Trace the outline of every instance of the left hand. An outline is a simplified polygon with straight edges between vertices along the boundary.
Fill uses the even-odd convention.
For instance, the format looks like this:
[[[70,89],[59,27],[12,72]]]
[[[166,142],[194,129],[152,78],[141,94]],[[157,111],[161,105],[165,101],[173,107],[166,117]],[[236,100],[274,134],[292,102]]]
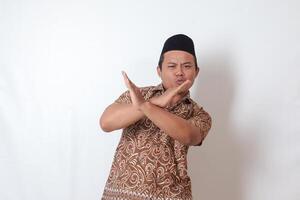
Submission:
[[[122,70],[122,74],[124,78],[124,81],[130,93],[131,100],[134,107],[135,107],[139,110],[140,110],[140,106],[145,102],[145,100],[141,93],[139,88],[128,78],[127,74],[123,71]]]
[[[162,95],[153,97],[151,98],[150,102],[160,107],[164,108],[169,105],[172,104],[174,104],[182,98],[187,94],[188,90],[192,85],[191,81],[189,80],[187,80],[179,86],[170,88],[167,89]]]

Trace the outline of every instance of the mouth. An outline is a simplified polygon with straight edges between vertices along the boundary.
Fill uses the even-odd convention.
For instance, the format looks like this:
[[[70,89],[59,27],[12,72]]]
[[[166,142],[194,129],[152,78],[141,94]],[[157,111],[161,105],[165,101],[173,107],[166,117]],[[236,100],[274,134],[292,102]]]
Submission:
[[[177,79],[176,82],[179,86],[180,85],[187,80],[183,79]]]

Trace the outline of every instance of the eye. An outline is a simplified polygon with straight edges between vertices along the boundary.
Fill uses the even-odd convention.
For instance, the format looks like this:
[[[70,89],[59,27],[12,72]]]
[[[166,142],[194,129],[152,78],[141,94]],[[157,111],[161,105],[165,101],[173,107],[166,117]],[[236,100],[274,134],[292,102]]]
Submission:
[[[176,66],[174,65],[168,65],[169,68],[174,68]]]
[[[185,68],[191,68],[193,66],[189,65],[185,65]]]

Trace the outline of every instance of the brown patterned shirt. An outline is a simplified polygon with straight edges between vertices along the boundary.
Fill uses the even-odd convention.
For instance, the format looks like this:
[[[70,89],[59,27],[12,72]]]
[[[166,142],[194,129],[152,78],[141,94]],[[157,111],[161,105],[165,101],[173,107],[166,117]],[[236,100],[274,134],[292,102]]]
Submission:
[[[146,117],[144,117],[135,123],[123,129],[122,135],[116,151],[108,179],[103,192],[102,200],[187,200],[192,199],[191,185],[191,181],[187,171],[187,155],[189,146],[182,144],[165,133]],[[187,120],[196,126],[201,128],[200,134],[203,136],[201,143],[195,146],[200,146],[203,140],[206,136],[211,127],[211,117],[206,111],[190,98],[189,92],[186,96],[174,105],[164,108],[168,111]],[[139,89],[146,100],[156,96],[162,95],[165,90],[162,84],[156,86],[144,87]],[[131,102],[129,91],[125,91],[115,102],[122,103],[130,104]]]

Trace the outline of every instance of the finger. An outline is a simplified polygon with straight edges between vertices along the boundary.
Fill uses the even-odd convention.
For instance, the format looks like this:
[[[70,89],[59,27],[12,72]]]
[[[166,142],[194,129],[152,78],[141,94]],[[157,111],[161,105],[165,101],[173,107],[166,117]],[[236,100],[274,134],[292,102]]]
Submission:
[[[128,77],[125,71],[122,71],[122,73],[124,80],[128,80]]]
[[[124,79],[128,79],[127,75],[125,71],[121,71],[124,78]]]
[[[123,76],[127,79],[125,80],[128,80],[128,82],[134,85],[134,84],[129,78],[126,72],[122,71]]]
[[[187,91],[191,86],[192,85],[190,80],[186,80],[186,81],[176,88],[176,93],[181,93]]]
[[[122,74],[124,78],[126,85],[129,90],[137,89],[137,86],[131,81],[126,73],[127,72],[122,71]]]
[[[122,72],[131,84],[132,83],[133,83],[130,79],[125,71],[122,71]]]
[[[123,74],[124,81],[128,89],[132,88],[131,87],[131,83],[126,73],[127,72],[122,71],[122,76]]]

